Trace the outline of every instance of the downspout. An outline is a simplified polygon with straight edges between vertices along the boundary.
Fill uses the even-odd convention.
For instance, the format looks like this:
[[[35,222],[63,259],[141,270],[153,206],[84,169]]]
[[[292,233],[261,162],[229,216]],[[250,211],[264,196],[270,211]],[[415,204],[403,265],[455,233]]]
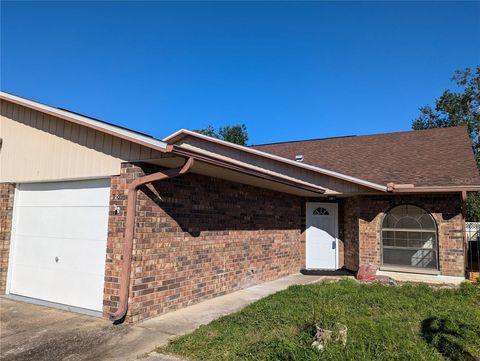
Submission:
[[[122,267],[120,277],[119,305],[116,312],[110,315],[109,318],[112,321],[120,321],[126,314],[128,306],[128,302],[133,244],[135,224],[135,220],[137,196],[137,191],[140,186],[162,180],[175,177],[186,173],[190,171],[194,162],[193,158],[189,157],[181,167],[169,169],[162,171],[136,179],[128,186],[127,197],[126,224],[124,241],[122,253]]]

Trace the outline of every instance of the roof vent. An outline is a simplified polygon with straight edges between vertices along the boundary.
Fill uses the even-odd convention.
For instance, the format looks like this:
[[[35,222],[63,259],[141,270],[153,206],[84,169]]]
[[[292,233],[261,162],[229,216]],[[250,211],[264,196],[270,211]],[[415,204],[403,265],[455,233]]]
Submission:
[[[303,162],[304,158],[305,157],[301,154],[299,154],[295,156],[295,161],[299,162]]]

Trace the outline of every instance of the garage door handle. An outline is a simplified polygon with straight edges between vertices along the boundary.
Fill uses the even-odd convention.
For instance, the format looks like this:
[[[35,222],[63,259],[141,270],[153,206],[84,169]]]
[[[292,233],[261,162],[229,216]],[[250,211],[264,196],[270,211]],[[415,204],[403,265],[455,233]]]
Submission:
[[[59,259],[57,255],[55,258],[55,262],[58,263],[59,261]]]

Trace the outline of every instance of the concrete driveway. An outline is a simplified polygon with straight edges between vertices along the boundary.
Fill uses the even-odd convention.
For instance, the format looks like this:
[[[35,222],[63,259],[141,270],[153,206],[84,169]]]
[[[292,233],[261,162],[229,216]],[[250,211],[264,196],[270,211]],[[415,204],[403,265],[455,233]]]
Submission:
[[[131,326],[127,325],[114,326],[106,320],[89,316],[85,316],[74,313],[2,298],[0,302],[0,360],[36,360],[41,361],[72,360],[102,360],[107,350],[106,346],[116,339],[123,337],[131,332]]]
[[[227,314],[234,312],[263,297],[284,289],[293,284],[307,284],[321,281],[327,277],[296,274],[275,281],[264,283],[220,297],[216,298],[133,325],[125,324],[115,326],[106,320],[3,298],[0,298],[0,361],[72,361],[87,360],[92,361],[135,360],[150,353],[149,360],[168,360],[172,359],[150,352],[157,347],[165,344],[173,337],[191,332],[199,326]]]

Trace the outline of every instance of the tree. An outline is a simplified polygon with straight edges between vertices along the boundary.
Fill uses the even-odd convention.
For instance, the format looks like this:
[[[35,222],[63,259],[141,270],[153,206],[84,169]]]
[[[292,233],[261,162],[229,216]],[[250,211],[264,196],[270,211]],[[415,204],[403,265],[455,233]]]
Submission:
[[[195,132],[227,141],[233,143],[241,145],[246,147],[248,140],[248,133],[245,124],[241,124],[235,125],[230,126],[220,127],[218,133],[215,129],[210,123],[206,128],[202,129],[194,130]]]
[[[207,128],[194,130],[195,132],[208,136],[212,137],[219,138],[219,136],[216,132],[214,127],[210,124],[206,127]]]
[[[226,141],[245,146],[247,146],[248,136],[247,130],[245,124],[236,125],[221,127],[219,131],[220,138]]]
[[[475,70],[468,68],[461,70],[457,70],[451,80],[455,82],[460,91],[456,92],[449,90],[445,90],[441,96],[435,100],[435,109],[428,105],[424,106],[419,109],[421,113],[419,117],[413,120],[412,127],[415,130],[463,125],[467,126],[478,167],[480,168],[480,144],[479,140],[480,124],[480,65],[478,65]],[[472,192],[468,194],[467,213],[467,219],[471,221],[480,221],[480,192]]]

